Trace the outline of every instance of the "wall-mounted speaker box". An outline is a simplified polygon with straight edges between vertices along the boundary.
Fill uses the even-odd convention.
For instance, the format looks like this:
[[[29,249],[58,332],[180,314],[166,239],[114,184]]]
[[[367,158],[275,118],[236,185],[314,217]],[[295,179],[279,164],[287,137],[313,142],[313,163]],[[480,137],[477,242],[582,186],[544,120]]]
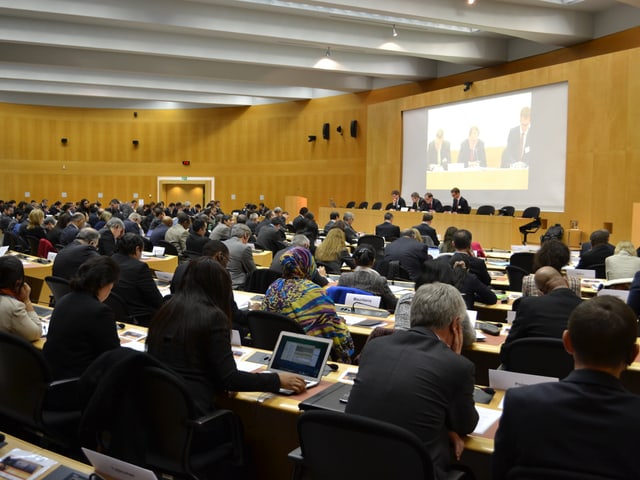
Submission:
[[[352,120],[350,124],[350,133],[351,137],[356,138],[357,136],[357,120]]]
[[[328,140],[330,137],[330,124],[328,123],[324,123],[323,126],[322,131],[323,139]]]

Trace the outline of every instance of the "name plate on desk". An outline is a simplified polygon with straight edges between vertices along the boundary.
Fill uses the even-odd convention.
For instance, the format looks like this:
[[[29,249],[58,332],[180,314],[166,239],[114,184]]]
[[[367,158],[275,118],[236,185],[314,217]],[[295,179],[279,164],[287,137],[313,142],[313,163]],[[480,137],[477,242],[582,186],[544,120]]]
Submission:
[[[353,306],[355,305],[369,307],[378,308],[380,304],[381,298],[380,296],[370,295],[364,295],[352,293],[347,293],[345,299],[345,304],[349,306]]]

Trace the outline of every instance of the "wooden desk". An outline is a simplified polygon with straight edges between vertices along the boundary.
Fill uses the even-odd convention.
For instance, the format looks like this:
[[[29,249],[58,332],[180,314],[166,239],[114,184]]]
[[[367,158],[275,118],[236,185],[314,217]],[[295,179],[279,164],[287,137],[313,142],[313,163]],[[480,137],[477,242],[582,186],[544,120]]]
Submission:
[[[459,229],[463,228],[472,232],[474,240],[480,242],[485,250],[490,249],[510,249],[511,244],[522,244],[522,236],[517,228],[532,220],[518,217],[475,215],[463,215],[444,213],[435,213],[431,224],[442,236],[449,226],[455,226]],[[338,211],[341,216],[348,211],[354,214],[353,228],[358,232],[375,233],[375,225],[382,224],[385,211],[381,210],[349,209],[325,207],[320,207],[318,223],[327,222],[332,211]],[[404,212],[394,211],[394,224],[403,229],[410,228],[421,223],[424,212]]]
[[[254,261],[256,265],[268,268],[270,267],[273,259],[273,253],[269,250],[262,251],[253,251],[252,253]]]
[[[147,256],[143,255],[141,261],[145,262],[153,270],[155,270],[170,273],[174,273],[178,265],[178,257],[171,255],[164,255],[163,257],[159,257]]]

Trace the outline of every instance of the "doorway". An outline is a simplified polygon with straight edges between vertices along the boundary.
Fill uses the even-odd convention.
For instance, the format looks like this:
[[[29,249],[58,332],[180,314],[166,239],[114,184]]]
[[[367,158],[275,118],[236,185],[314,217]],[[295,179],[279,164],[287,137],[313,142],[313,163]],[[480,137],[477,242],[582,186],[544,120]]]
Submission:
[[[203,207],[214,198],[214,177],[158,177],[158,199],[164,201],[165,205],[171,203],[184,202],[189,201],[192,205],[199,204]]]

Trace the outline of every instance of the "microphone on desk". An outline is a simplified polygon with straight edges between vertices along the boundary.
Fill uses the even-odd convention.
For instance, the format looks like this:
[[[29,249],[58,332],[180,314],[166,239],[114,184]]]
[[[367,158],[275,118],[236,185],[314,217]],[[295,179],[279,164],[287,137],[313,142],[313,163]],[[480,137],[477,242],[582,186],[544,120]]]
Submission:
[[[354,301],[351,306],[351,313],[355,313],[355,310],[356,304],[368,308],[372,308],[371,305],[366,303]]]

